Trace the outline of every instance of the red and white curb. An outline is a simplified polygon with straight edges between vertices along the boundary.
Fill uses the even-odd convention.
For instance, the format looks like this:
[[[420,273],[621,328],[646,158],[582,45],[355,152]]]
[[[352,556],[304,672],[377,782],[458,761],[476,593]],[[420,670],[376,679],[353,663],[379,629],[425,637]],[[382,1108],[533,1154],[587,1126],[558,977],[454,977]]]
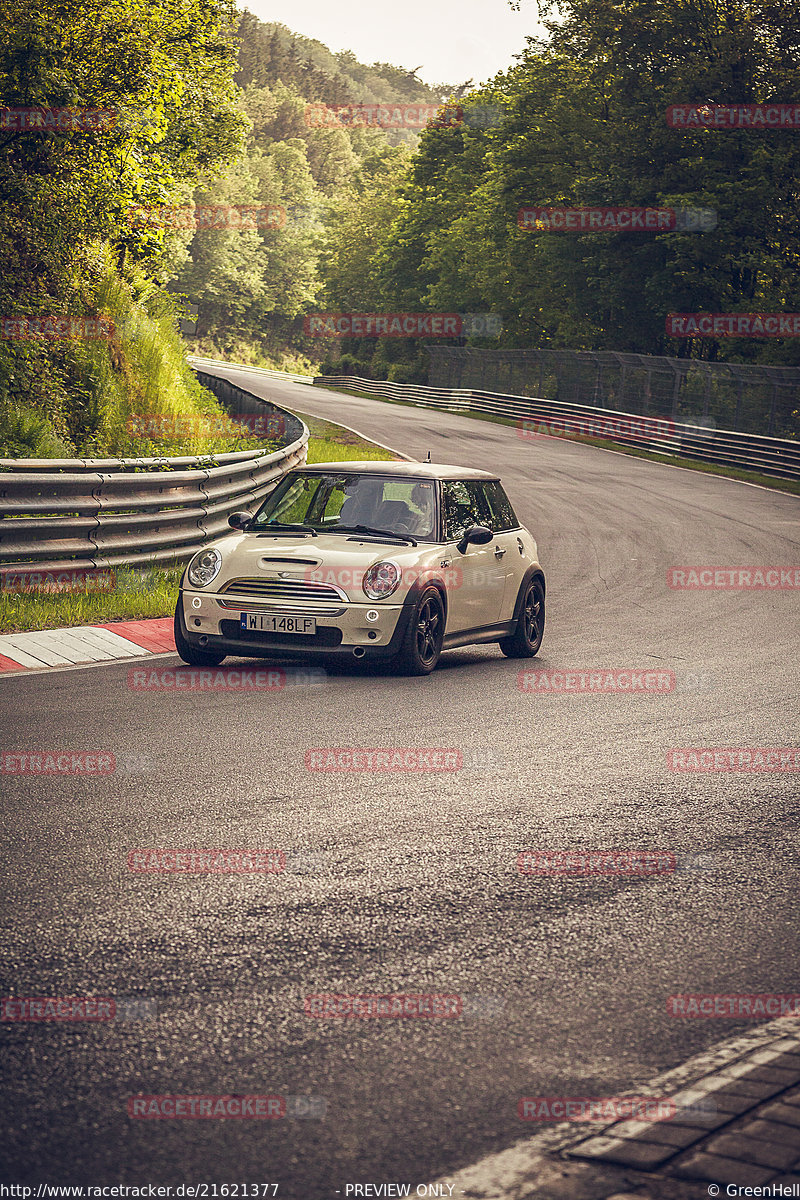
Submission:
[[[62,667],[135,658],[150,654],[175,653],[172,617],[154,619],[112,622],[108,624],[0,635],[0,673]]]

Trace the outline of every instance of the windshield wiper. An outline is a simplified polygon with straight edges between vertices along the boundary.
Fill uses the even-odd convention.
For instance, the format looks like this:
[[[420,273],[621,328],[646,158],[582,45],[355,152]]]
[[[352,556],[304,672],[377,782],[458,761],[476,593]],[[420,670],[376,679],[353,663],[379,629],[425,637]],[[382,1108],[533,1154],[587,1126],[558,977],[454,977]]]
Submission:
[[[254,527],[255,531],[262,533],[268,532],[287,533],[309,533],[314,537],[318,536],[317,532],[313,527],[303,524],[286,524],[278,522],[266,522],[262,524]]]
[[[381,529],[361,524],[355,525],[346,525],[338,524],[331,527],[330,532],[338,531],[360,533],[402,541],[416,547],[418,543],[414,538],[409,535],[396,532],[389,530]]]

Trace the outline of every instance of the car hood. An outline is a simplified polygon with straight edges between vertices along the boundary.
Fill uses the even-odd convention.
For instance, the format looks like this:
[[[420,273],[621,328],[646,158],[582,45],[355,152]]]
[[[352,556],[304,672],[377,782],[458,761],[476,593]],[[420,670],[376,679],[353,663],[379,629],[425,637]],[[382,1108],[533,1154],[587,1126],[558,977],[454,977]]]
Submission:
[[[414,546],[360,539],[358,535],[320,534],[316,537],[271,536],[244,532],[228,536],[214,543],[223,558],[220,574],[208,590],[215,591],[234,578],[299,579],[307,578],[336,584],[348,592],[354,569],[360,576],[372,565],[388,559],[394,560],[405,574],[407,568],[427,565],[441,557],[443,549],[439,544],[427,542]]]

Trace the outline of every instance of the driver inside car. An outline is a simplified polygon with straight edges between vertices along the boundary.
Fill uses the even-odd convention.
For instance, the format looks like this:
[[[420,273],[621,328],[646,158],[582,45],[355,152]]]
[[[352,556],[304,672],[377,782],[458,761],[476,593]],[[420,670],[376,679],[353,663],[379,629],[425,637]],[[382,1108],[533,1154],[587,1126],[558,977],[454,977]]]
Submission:
[[[404,526],[407,532],[413,536],[430,537],[433,531],[434,509],[434,500],[433,483],[426,481],[416,483],[411,492],[408,506],[408,515],[404,520]]]

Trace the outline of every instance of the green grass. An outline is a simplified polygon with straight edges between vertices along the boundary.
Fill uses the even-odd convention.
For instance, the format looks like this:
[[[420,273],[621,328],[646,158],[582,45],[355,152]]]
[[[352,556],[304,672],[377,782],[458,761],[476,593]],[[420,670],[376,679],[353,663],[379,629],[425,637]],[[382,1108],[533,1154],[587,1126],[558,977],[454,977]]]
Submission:
[[[800,481],[780,478],[738,468],[662,453],[653,452],[634,447],[627,447],[612,441],[588,437],[576,434],[557,434],[559,438],[648,460],[681,467],[702,473],[721,476],[800,496]],[[452,414],[509,426],[517,426],[517,419],[492,414],[471,412],[464,410],[447,410]],[[360,398],[377,399],[385,403],[420,408],[406,401],[375,396],[362,391],[329,386],[325,389]]]
[[[17,594],[0,591],[0,633],[7,633],[80,626],[118,621],[173,616],[183,566],[147,568],[120,568],[116,574],[116,585],[113,591],[103,592],[86,589],[70,592]],[[308,453],[308,463],[345,460],[392,459],[393,455],[333,423],[303,416],[311,434]]]
[[[364,439],[351,431],[324,419],[293,410],[305,423],[309,429],[310,436],[307,462],[314,463],[329,461],[384,460],[395,460],[396,456]]]
[[[118,621],[171,616],[174,610],[182,566],[161,568],[117,570],[114,591],[102,592],[85,588],[68,592],[14,594],[0,591],[0,634],[54,628],[65,628]]]
[[[244,426],[230,419],[214,395],[200,384],[188,362],[177,326],[178,303],[135,266],[120,276],[108,251],[99,252],[81,302],[110,321],[108,337],[48,343],[39,341],[0,344],[0,458],[84,458],[204,455],[263,446],[264,438],[252,437]]]

